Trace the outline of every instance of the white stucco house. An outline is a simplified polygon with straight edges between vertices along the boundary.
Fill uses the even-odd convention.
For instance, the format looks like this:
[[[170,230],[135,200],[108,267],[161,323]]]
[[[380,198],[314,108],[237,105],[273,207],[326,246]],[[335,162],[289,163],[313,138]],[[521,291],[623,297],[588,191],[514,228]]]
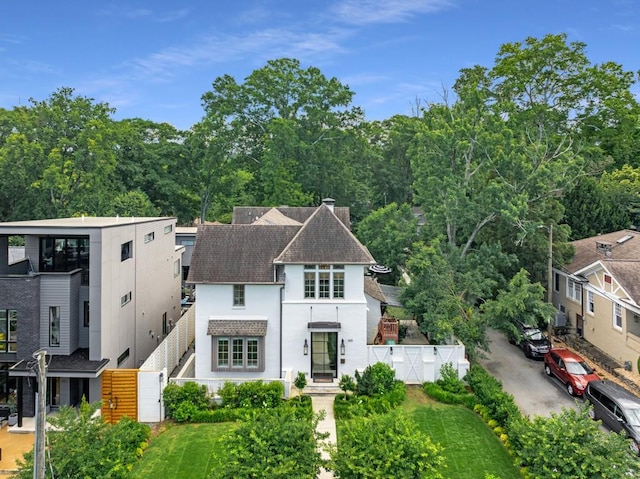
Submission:
[[[200,378],[279,378],[283,370],[302,371],[315,382],[330,381],[344,374],[352,375],[368,366],[367,302],[364,290],[365,270],[376,261],[349,229],[349,208],[335,208],[333,200],[326,200],[318,207],[282,208],[243,207],[234,209],[232,225],[199,225],[188,281],[196,286],[196,356],[195,377]]]

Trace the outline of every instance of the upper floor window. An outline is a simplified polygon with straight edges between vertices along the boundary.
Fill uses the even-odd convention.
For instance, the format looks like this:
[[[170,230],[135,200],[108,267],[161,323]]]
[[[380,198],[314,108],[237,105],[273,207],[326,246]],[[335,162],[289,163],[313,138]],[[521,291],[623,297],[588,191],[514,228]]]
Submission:
[[[17,310],[11,309],[0,309],[0,352],[5,353],[13,353],[17,352]]]
[[[554,291],[559,292],[560,278],[560,274],[556,272],[555,274],[554,272]]]
[[[173,231],[173,224],[172,226],[171,224],[164,227],[164,234],[167,234]]]
[[[49,309],[50,335],[49,344],[51,346],[60,346],[60,306],[51,306]]]
[[[243,285],[233,285],[233,306],[245,306],[245,286]]]
[[[121,247],[121,261],[124,261],[130,258],[132,258],[133,249],[133,245],[132,241],[128,241],[128,242],[122,244]]]
[[[614,303],[614,327],[619,328],[617,329],[622,329],[622,307],[619,303]]]
[[[174,268],[173,274],[174,272],[174,277],[176,277],[181,274],[180,258],[179,258],[174,261],[174,265],[173,270]]]
[[[130,302],[132,298],[132,293],[130,290],[129,292],[122,296],[121,299],[121,306],[124,306]]]
[[[593,314],[595,310],[594,296],[593,291],[588,290],[587,293],[587,308],[588,312]]]
[[[310,299],[344,299],[344,265],[304,265],[304,297]]]
[[[39,263],[40,271],[47,272],[67,272],[81,268],[88,271],[89,265],[89,237],[40,237],[40,252]]]
[[[581,303],[582,295],[582,286],[580,283],[573,280],[567,277],[567,294],[566,292],[567,297]]]
[[[145,243],[148,243],[154,240],[155,236],[155,234],[154,232],[150,232],[145,235],[144,240]]]

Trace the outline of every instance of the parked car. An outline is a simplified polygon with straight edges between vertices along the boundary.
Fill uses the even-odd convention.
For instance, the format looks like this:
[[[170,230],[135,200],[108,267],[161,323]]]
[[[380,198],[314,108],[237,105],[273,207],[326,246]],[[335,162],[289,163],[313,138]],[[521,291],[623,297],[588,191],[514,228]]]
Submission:
[[[555,376],[564,384],[569,395],[574,396],[583,396],[584,391],[590,381],[600,379],[593,369],[586,363],[582,357],[570,350],[565,348],[552,348],[548,353],[544,355],[544,367],[545,373],[549,376]]]
[[[537,327],[525,324],[526,323],[517,322],[518,334],[517,336],[509,336],[509,342],[516,344],[522,349],[526,357],[531,358],[543,358],[546,353],[551,349],[551,342],[544,332],[543,332]]]
[[[584,398],[592,407],[589,413],[592,419],[596,420],[600,419],[608,428],[615,432],[624,431],[629,439],[631,449],[636,455],[640,455],[640,399],[614,382],[603,380],[589,382],[584,394]]]

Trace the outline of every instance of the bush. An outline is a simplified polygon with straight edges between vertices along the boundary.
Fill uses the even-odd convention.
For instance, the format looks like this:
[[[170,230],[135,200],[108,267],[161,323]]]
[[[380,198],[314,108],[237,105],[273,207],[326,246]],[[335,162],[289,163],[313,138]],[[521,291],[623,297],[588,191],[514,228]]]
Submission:
[[[471,409],[472,409],[476,402],[474,394],[465,391],[461,393],[456,393],[445,390],[437,383],[427,382],[423,384],[423,389],[425,393],[434,399],[444,404],[463,405]]]
[[[453,366],[451,362],[446,362],[440,369],[441,378],[435,382],[445,391],[456,394],[462,394],[467,392],[465,385],[459,378],[457,370]]]
[[[294,381],[294,385],[300,392],[300,394],[302,394],[302,390],[306,387],[307,383],[307,379],[305,373],[301,371],[299,371]]]
[[[413,421],[403,414],[396,412],[390,414],[378,415],[368,418],[355,418],[344,425],[340,432],[340,447],[332,453],[336,476],[344,479],[371,478],[377,477],[386,478],[410,479],[419,477],[442,478],[438,470],[444,462],[441,446],[433,443],[428,435],[420,431]]]
[[[356,383],[356,394],[363,395],[372,397],[385,394],[394,388],[395,378],[395,371],[389,365],[380,362],[367,366],[361,375],[357,370],[355,374]]]
[[[515,403],[513,396],[503,391],[501,382],[494,378],[479,365],[474,364],[470,369],[466,377],[469,384],[472,389],[477,401],[485,407],[491,419],[494,419],[509,432],[509,427],[512,421],[518,420],[523,416]]]
[[[334,416],[339,419],[347,419],[359,417],[367,417],[376,414],[388,413],[398,406],[406,397],[406,386],[400,381],[394,381],[393,389],[386,394],[373,397],[362,395],[348,395],[340,394],[335,396],[334,403]]]
[[[278,381],[267,383],[260,381],[255,381],[247,382],[237,385],[226,381],[218,393],[222,400],[222,407],[239,408],[271,408],[279,406],[282,402],[284,391],[282,383]]]
[[[163,392],[163,397],[165,405],[165,410],[167,416],[175,419],[175,414],[182,403],[187,403],[191,406],[183,406],[181,414],[182,419],[189,411],[205,410],[209,408],[210,401],[206,386],[198,384],[194,382],[188,382],[181,386],[171,383],[166,386]]]

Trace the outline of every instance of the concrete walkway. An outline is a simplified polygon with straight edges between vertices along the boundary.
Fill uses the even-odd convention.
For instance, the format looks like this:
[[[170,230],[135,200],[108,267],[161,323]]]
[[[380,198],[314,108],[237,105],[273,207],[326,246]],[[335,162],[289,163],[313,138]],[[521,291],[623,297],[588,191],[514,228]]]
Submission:
[[[335,395],[331,394],[327,394],[325,395],[311,395],[313,411],[317,413],[321,411],[325,411],[325,417],[318,423],[317,430],[322,433],[326,432],[330,433],[328,437],[323,443],[335,445],[337,443],[336,426],[333,410],[333,406]],[[322,469],[317,479],[333,479],[333,473]],[[322,453],[323,459],[329,459],[329,455],[323,448]]]

